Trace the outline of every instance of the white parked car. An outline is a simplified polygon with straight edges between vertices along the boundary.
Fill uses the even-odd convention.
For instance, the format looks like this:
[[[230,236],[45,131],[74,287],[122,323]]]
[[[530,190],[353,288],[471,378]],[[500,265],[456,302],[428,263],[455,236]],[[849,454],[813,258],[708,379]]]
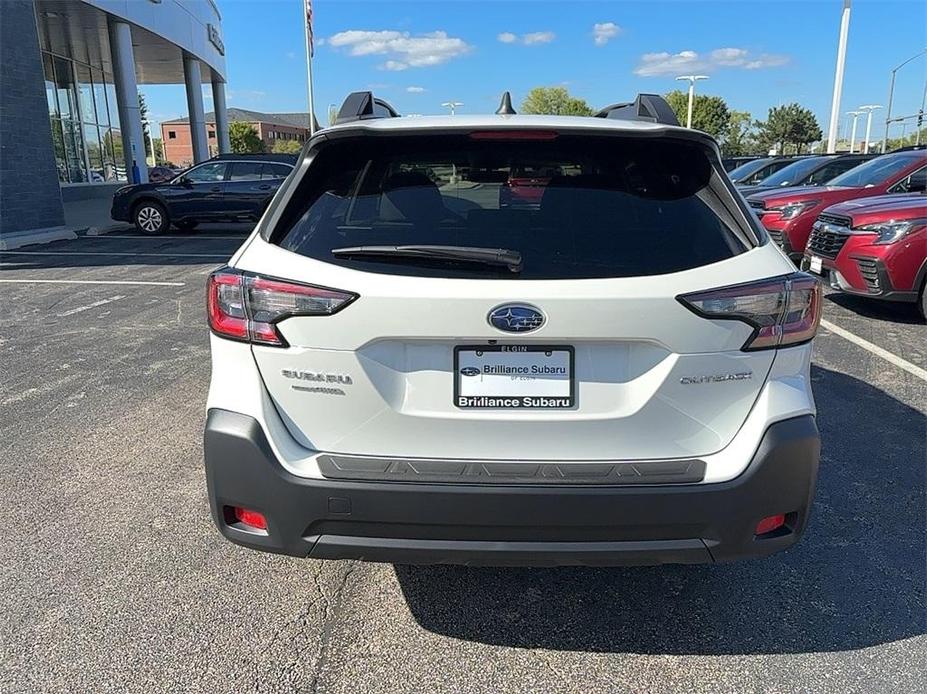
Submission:
[[[680,128],[662,98],[644,95],[590,117],[500,115],[402,118],[370,93],[355,93],[344,104],[337,124],[316,134],[249,239],[207,283],[212,362],[205,444],[209,496],[215,521],[226,538],[248,547],[300,556],[396,562],[505,565],[702,563],[770,554],[796,543],[807,522],[817,473],[819,444],[809,372],[811,345],[822,312],[819,283],[795,268],[769,239],[723,172],[716,143],[704,133]],[[518,192],[524,170],[553,172]]]

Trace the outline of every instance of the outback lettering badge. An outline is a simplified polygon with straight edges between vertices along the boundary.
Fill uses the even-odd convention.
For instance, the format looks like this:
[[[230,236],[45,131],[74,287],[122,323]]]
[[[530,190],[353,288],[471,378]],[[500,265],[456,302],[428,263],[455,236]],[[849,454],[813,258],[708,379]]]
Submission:
[[[730,381],[738,381],[751,379],[753,375],[752,371],[733,373],[711,375],[689,376],[680,378],[680,383],[685,385],[723,382]]]

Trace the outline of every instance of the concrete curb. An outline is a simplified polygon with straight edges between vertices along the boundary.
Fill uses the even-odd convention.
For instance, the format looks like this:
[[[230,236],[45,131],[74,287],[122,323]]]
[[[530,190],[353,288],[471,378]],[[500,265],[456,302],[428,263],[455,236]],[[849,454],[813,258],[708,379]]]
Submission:
[[[120,223],[104,226],[92,226],[88,228],[85,234],[87,236],[94,237],[124,231],[130,231],[134,227],[130,224]]]
[[[25,246],[46,244],[61,240],[73,240],[78,238],[78,232],[83,230],[83,227],[73,227],[61,226],[55,227],[29,230],[4,234],[0,240],[0,251],[14,250]]]

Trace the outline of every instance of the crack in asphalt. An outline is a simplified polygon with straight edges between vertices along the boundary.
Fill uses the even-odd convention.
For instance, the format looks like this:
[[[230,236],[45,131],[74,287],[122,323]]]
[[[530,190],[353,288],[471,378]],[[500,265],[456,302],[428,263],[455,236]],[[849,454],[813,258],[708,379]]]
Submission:
[[[316,694],[320,691],[319,686],[320,679],[328,658],[330,642],[334,624],[340,613],[345,588],[351,576],[357,568],[359,561],[350,561],[332,598],[327,598],[323,617],[323,621],[319,636],[319,647],[312,679],[309,688],[298,690],[302,692],[309,692]]]

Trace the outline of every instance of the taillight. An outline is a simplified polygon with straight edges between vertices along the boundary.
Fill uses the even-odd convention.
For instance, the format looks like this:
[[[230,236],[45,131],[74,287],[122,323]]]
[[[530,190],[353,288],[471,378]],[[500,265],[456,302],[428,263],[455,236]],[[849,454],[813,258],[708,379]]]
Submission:
[[[741,348],[746,351],[774,348],[807,342],[815,336],[821,316],[822,306],[822,292],[819,280],[805,273],[794,273],[786,276],[682,295],[676,298],[685,306],[699,315],[712,319],[739,320],[753,327],[754,332]]]
[[[267,345],[286,346],[286,342],[277,329],[277,324],[284,319],[295,316],[314,316],[331,315],[355,299],[358,295],[346,292],[262,277],[223,269],[210,274],[207,285],[207,313],[211,330],[221,337]]]

